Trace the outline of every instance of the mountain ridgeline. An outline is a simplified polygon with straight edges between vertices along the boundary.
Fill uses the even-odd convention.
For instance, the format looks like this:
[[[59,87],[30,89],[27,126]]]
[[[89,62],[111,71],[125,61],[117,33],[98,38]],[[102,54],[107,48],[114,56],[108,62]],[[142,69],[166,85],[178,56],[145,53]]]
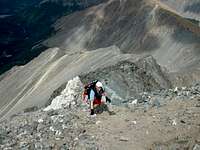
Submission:
[[[29,107],[43,107],[57,95],[64,85],[75,76],[79,76],[83,82],[88,82],[94,78],[98,78],[106,83],[110,92],[109,94],[115,93],[114,96],[117,103],[122,103],[137,97],[142,92],[167,89],[179,85],[187,85],[200,80],[200,27],[196,19],[194,22],[194,13],[189,17],[185,17],[183,12],[177,8],[171,6],[172,2],[176,4],[178,0],[170,1],[148,0],[106,0],[108,1],[92,0],[68,1],[62,0],[56,1],[52,0],[44,1],[26,2],[23,6],[20,2],[14,16],[8,15],[15,10],[4,9],[4,14],[8,14],[2,18],[9,20],[10,24],[15,22],[8,19],[17,19],[16,24],[21,20],[24,30],[18,29],[10,36],[6,36],[8,33],[0,34],[5,47],[12,43],[15,43],[12,48],[17,55],[11,58],[9,51],[3,51],[1,57],[3,69],[11,63],[15,66],[17,62],[25,65],[12,68],[0,77],[0,95],[1,99],[0,108],[0,117],[7,117],[19,112]],[[180,7],[188,7],[197,2],[195,1],[185,1]],[[31,58],[39,53],[43,50],[45,51],[37,57],[33,59]],[[196,16],[199,12],[195,10]],[[28,42],[30,47],[26,47]],[[33,61],[28,62],[28,58]],[[22,46],[17,49],[16,46]],[[4,1],[4,5],[8,2]]]
[[[0,70],[0,92],[0,149],[57,149],[78,150],[82,149],[127,150],[167,150],[171,149],[184,150],[200,150],[200,144],[200,32],[200,6],[199,0],[22,0],[18,1],[0,0]],[[111,103],[105,103],[94,108],[95,115],[91,115],[90,104],[82,100],[84,85],[96,79],[102,82],[107,96],[111,99]]]
[[[75,13],[69,16],[64,17],[57,21],[54,27],[56,31],[56,34],[48,39],[43,43],[47,46],[54,47],[54,46],[69,50],[80,50],[84,49],[89,50],[94,50],[98,48],[111,46],[112,45],[117,45],[123,53],[144,54],[149,54],[154,56],[158,62],[158,63],[172,71],[181,70],[192,66],[199,62],[200,48],[200,27],[195,23],[175,13],[169,6],[164,3],[157,1],[144,0],[140,1],[134,0],[121,1],[115,0],[93,7],[82,12]]]

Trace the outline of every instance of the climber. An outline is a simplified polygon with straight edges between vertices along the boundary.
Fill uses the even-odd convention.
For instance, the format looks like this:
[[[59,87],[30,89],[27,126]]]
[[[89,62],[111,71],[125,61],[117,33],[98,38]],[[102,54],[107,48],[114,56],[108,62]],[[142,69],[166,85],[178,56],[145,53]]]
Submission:
[[[107,97],[102,84],[100,81],[96,80],[93,81],[85,86],[84,89],[85,89],[83,95],[83,100],[87,103],[89,103],[90,107],[90,115],[94,115],[95,113],[95,108],[97,112],[98,113],[101,108],[102,108],[108,111],[109,112],[110,112],[107,105],[105,104],[110,103],[111,103],[111,100]]]

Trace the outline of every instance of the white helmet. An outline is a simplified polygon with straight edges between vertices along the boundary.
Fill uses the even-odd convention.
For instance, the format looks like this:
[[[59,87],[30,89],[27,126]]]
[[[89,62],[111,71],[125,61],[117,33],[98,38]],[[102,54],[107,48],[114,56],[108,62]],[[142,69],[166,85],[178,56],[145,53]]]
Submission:
[[[100,87],[103,88],[103,85],[99,80],[96,84],[96,86],[100,88]]]

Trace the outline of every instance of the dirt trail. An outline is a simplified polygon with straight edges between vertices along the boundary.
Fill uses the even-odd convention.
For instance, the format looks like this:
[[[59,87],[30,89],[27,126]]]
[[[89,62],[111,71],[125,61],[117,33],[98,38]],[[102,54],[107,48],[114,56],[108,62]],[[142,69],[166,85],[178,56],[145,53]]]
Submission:
[[[185,149],[183,148],[192,149],[196,143],[200,143],[200,108],[199,110],[200,100],[195,98],[194,100],[184,101],[177,100],[171,101],[161,108],[152,108],[144,113],[144,110],[139,108],[134,110],[135,109],[121,108],[114,108],[116,115],[110,116],[105,112],[99,115],[94,119],[96,123],[88,126],[88,130],[87,132],[97,138],[100,149],[113,150],[123,150],[121,149],[131,150],[135,149],[137,150],[150,149],[154,149],[158,148],[167,149],[172,148]]]

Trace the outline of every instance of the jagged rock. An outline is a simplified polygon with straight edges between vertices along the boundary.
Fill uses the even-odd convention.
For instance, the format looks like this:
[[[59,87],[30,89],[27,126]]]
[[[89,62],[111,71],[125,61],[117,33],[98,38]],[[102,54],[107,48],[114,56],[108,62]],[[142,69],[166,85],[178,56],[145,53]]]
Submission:
[[[54,109],[47,111],[47,114],[50,116],[58,115],[59,114],[57,110],[52,110]]]
[[[43,147],[44,147],[42,143],[38,142],[34,143],[34,149],[43,149]]]
[[[69,150],[69,148],[65,142],[60,148],[60,150]]]
[[[193,149],[194,150],[200,150],[200,145],[196,144]]]
[[[38,124],[37,129],[38,132],[42,131],[46,126],[43,124]]]
[[[160,66],[158,65],[153,57],[149,56],[150,57],[146,57],[139,59],[140,60],[134,62],[127,60],[118,62],[118,63],[112,66],[107,67],[103,69],[98,69],[93,72],[91,72],[87,74],[80,75],[80,77],[81,81],[85,84],[93,80],[98,79],[103,82],[103,85],[105,85],[105,89],[111,99],[113,104],[117,105],[121,105],[123,103],[128,103],[132,101],[134,97],[134,99],[138,99],[139,103],[144,101],[149,99],[148,95],[147,91],[148,92],[164,88],[170,88],[171,84],[169,80],[164,74]],[[136,96],[142,97],[142,100],[139,98]],[[139,94],[143,92],[143,95]]]
[[[11,149],[60,149],[99,149],[97,141],[98,137],[90,135],[89,131],[88,129],[86,133],[86,125],[100,127],[104,125],[104,121],[99,122],[104,116],[92,119],[88,117],[84,117],[76,113],[83,110],[77,106],[75,109],[66,109],[62,108],[57,110],[51,110],[46,112],[38,110],[38,111],[21,114],[16,116],[9,121],[7,121],[0,123],[0,144],[2,149],[10,148]],[[179,88],[179,92],[182,96],[175,94],[170,90],[165,90],[150,92],[144,92],[140,93],[140,97],[137,97],[137,100],[142,102],[135,104],[129,106],[143,111],[143,109],[147,111],[146,115],[148,115],[149,109],[156,109],[151,106],[160,107],[158,114],[164,106],[165,101],[172,102],[176,99],[177,100],[183,100],[184,96],[187,100],[188,95],[183,92],[188,91],[193,96],[192,90],[198,89],[198,87],[192,86],[193,87]],[[156,114],[153,117],[154,120],[159,121],[161,125],[164,121],[165,127],[177,128],[181,125],[183,126],[187,126],[189,122],[184,118],[178,118],[177,114],[168,118],[162,118],[159,114],[159,118]],[[141,120],[137,120],[130,121],[130,118],[124,121],[127,123],[128,127],[132,127],[132,129],[136,129],[140,126]],[[128,142],[130,139],[120,135],[116,137],[120,141]],[[191,110],[187,110],[187,115],[192,115],[195,111]],[[146,134],[149,136],[151,132],[150,130],[146,130]],[[132,97],[130,103],[136,98]],[[198,104],[198,98],[194,101]],[[63,142],[65,142],[67,146],[63,146]],[[156,104],[156,100],[160,101]],[[52,141],[55,142],[52,145]],[[198,146],[193,146],[196,147],[198,148]],[[178,112],[180,116],[180,112]],[[107,121],[105,118],[105,122]],[[170,145],[174,146],[173,144]]]
[[[32,125],[31,123],[33,130],[34,131],[36,131],[39,123],[37,121],[33,121]]]
[[[122,138],[121,136],[119,140],[122,141],[126,142],[130,140],[129,139],[125,137],[122,136]]]
[[[44,120],[40,118],[38,121],[38,123],[43,123],[44,121]]]
[[[24,141],[19,143],[19,148],[24,150],[28,150],[29,148],[29,143],[28,143]]]
[[[49,110],[54,109],[54,110],[62,108],[62,107],[67,108],[71,108],[78,104],[79,102],[80,104],[80,98],[79,100],[81,93],[81,92],[83,88],[82,82],[81,82],[79,77],[76,77],[71,80],[69,81],[68,82],[65,89],[60,93],[62,94],[58,96],[52,100],[51,104],[44,109],[44,111],[48,111]]]

